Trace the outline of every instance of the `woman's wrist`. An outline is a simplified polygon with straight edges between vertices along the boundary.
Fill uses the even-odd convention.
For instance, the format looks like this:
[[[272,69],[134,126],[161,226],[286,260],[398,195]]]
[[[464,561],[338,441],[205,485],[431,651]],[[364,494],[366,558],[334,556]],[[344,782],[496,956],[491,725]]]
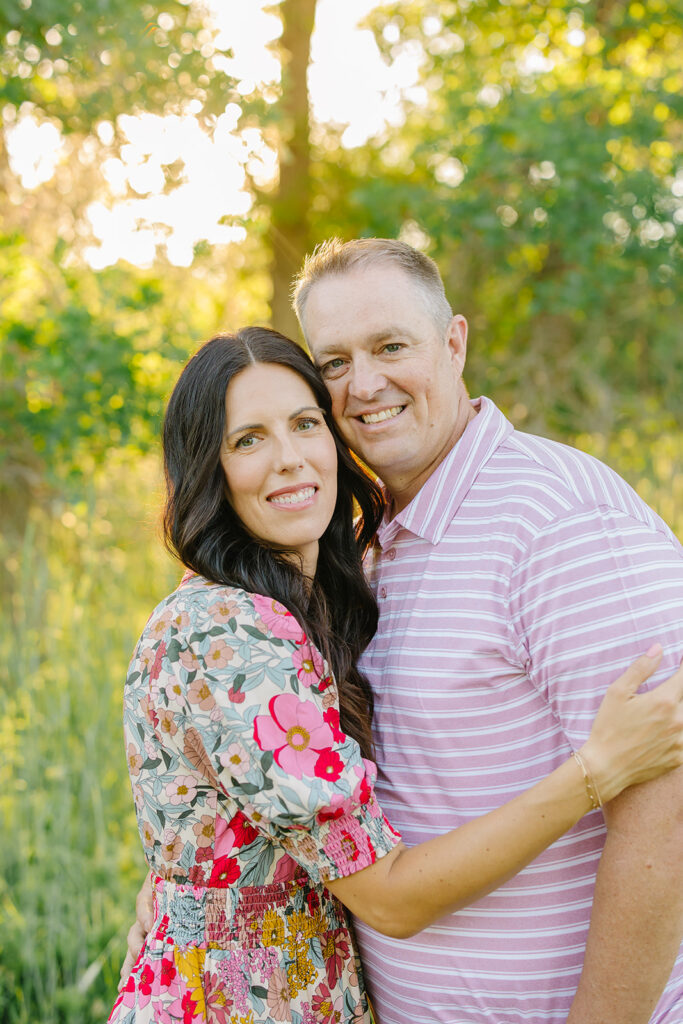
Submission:
[[[572,755],[582,776],[584,787],[592,809],[598,809],[615,797],[628,785],[623,769],[611,763],[600,750],[596,750],[589,739],[576,751],[572,751]]]

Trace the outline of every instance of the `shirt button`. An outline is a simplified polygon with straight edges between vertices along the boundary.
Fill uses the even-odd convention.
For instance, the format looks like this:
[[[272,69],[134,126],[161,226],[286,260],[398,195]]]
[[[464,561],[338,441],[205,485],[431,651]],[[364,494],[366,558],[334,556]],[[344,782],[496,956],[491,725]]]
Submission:
[[[387,594],[386,588],[384,586],[380,587],[379,593],[381,598],[384,599],[386,598]]]
[[[387,551],[387,555],[388,559],[392,561],[395,559],[396,555],[396,549],[392,547]]]

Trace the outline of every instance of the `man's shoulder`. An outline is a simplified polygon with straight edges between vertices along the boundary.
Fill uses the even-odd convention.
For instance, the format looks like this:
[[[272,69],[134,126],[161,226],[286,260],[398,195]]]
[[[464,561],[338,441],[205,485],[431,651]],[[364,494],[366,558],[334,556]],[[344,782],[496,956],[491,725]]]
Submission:
[[[624,479],[609,466],[587,453],[566,444],[541,436],[526,433],[514,429],[502,440],[492,457],[482,469],[477,481],[477,499],[485,501],[509,519],[516,519],[534,532],[549,522],[573,517],[600,516],[608,512],[622,515],[671,540],[673,536],[669,528]]]

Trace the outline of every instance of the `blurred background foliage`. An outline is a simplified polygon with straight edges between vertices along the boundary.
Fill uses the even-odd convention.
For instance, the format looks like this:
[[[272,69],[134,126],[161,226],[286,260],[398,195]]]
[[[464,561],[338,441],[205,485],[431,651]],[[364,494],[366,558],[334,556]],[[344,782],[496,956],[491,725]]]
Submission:
[[[534,0],[407,0],[376,7],[365,22],[389,66],[409,57],[419,69],[417,80],[401,94],[395,118],[360,145],[345,143],[343,125],[314,119],[306,87],[316,0],[284,0],[271,6],[283,29],[271,48],[282,69],[276,84],[249,83],[227,71],[231,49],[217,33],[210,10],[191,0],[158,6],[123,0],[0,0],[0,500],[1,504],[0,753],[5,783],[0,792],[0,1017],[10,1024],[103,1021],[112,1002],[135,892],[143,873],[120,736],[120,698],[127,657],[151,607],[172,587],[178,571],[161,549],[156,524],[160,488],[157,439],[164,402],[177,371],[197,343],[215,331],[258,321],[298,334],[288,303],[289,282],[307,251],[330,234],[400,236],[437,259],[454,309],[467,315],[471,329],[467,379],[472,394],[491,393],[518,426],[576,444],[612,464],[683,536],[683,357],[680,273],[682,212],[683,10],[679,0]],[[89,212],[94,202],[109,210],[142,194],[127,177],[114,197],[105,170],[118,160],[128,170],[126,119],[141,113],[192,118],[210,138],[229,110],[235,136],[258,141],[271,163],[243,159],[245,205],[216,212],[235,235],[229,243],[198,241],[186,266],[172,264],[161,241],[146,269],[121,261],[98,270],[87,255],[97,239]],[[48,179],[28,185],[12,162],[8,139],[27,119],[60,137],[60,157]],[[183,154],[162,159],[162,192],[178,195],[188,177]],[[352,51],[347,56],[349,80],[364,73]]]

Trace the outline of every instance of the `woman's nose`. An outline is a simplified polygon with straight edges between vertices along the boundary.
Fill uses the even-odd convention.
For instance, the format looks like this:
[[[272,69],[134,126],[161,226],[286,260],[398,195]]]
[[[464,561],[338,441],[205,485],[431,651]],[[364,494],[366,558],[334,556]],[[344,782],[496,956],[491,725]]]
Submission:
[[[278,440],[278,471],[292,471],[303,467],[305,460],[301,451],[294,438],[288,433]]]

